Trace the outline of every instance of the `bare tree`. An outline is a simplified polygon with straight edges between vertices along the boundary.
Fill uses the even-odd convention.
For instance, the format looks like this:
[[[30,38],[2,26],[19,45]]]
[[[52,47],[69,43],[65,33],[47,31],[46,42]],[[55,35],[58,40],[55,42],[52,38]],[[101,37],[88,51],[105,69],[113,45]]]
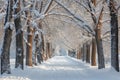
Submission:
[[[48,41],[46,44],[47,49],[46,47],[47,51],[48,57],[51,58],[51,45]]]
[[[96,43],[94,38],[92,38],[92,47],[91,60],[91,64],[92,66],[96,66]]]
[[[77,51],[77,59],[81,59],[82,55],[81,57],[82,53],[81,48],[80,46]]]
[[[90,63],[90,42],[88,42],[90,41],[86,42],[86,49],[87,47],[86,56],[86,63]]]
[[[85,61],[86,60],[86,56],[87,50],[86,43],[84,43],[83,46],[83,52],[82,57],[82,61]]]
[[[94,24],[95,36],[97,48],[98,58],[98,67],[99,69],[104,68],[105,68],[105,62],[104,64],[105,61],[104,60],[103,47],[101,35],[101,31],[102,23],[101,22],[103,15],[104,5],[102,8],[99,15],[98,19],[96,18],[98,17],[93,14],[92,15],[92,11],[96,12],[95,11],[91,5],[89,0],[88,1],[88,5],[91,12],[90,11],[91,15],[91,16],[93,20]],[[94,5],[95,7],[96,5],[96,0],[91,0]]]

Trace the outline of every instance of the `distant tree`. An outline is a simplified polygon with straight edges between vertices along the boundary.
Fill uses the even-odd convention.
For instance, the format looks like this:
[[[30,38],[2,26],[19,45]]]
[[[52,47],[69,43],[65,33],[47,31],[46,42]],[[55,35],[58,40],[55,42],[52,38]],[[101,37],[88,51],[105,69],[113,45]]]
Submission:
[[[116,5],[115,0],[110,0],[109,5],[110,14],[111,18],[111,23],[110,21],[111,27],[111,65],[115,70],[119,72],[119,58],[118,54],[119,56],[118,49],[118,12],[116,6],[115,8]]]
[[[86,60],[86,56],[87,50],[86,43],[84,43],[83,46],[83,52],[82,57],[82,61],[85,61]]]
[[[43,7],[44,5],[43,4],[44,0],[42,0],[39,8],[40,14],[42,14],[46,15],[48,12],[53,2],[53,0],[46,1],[49,3],[45,5],[45,8]],[[41,43],[40,48],[41,46],[40,50],[41,48],[41,53],[44,59],[46,60],[48,55],[49,54],[44,54],[46,53],[45,49],[46,51],[45,47],[45,43],[44,34],[41,32],[40,31],[41,37]],[[42,19],[40,19],[41,21],[38,22],[38,28],[42,30],[43,30],[42,22]],[[38,0],[38,2],[39,2],[39,1]],[[38,4],[37,3],[37,5],[38,5]]]
[[[92,50],[91,55],[91,64],[92,66],[96,66],[96,42],[94,38],[92,38],[92,48],[91,52]]]
[[[41,31],[40,33],[41,37],[40,35],[41,39],[41,41],[40,45],[41,49],[41,53],[43,57],[44,60],[46,58],[45,51],[45,42],[44,35]],[[38,25],[39,29],[43,30],[41,22],[37,23],[39,24],[39,27]]]
[[[4,25],[5,29],[4,39],[2,48],[1,57],[1,74],[5,73],[10,74],[11,73],[10,66],[10,48],[12,37],[12,30],[13,32],[11,23],[12,19],[12,13],[13,9],[12,11],[13,5],[13,0],[8,0],[7,3],[8,1],[7,7],[5,21]]]
[[[82,55],[81,56],[82,53],[80,45],[77,51],[77,59],[81,59]]]
[[[46,45],[46,49],[48,50],[46,50],[49,58],[51,58],[51,46],[50,42],[47,42]]]
[[[36,66],[38,62],[40,64],[43,60],[41,51],[42,51],[41,41],[39,35],[39,34],[36,30],[35,35],[35,39],[34,37],[35,45],[35,51],[33,61],[33,62]]]
[[[23,58],[24,60],[24,56],[23,52],[24,54],[23,41],[23,33],[21,21],[21,14],[20,13],[21,9],[20,0],[14,0],[15,2],[16,7],[14,7],[14,15],[16,15],[14,20],[16,32],[16,57],[15,68],[21,67],[19,68],[23,69],[24,62]]]
[[[90,63],[90,42],[88,42],[90,41],[86,42],[86,49],[87,47],[86,56],[86,63]]]

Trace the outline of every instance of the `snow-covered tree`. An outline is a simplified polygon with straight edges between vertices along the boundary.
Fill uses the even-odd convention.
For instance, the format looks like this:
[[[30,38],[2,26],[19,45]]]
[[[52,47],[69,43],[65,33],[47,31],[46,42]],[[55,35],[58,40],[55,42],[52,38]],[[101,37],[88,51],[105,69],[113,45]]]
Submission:
[[[8,0],[7,3],[6,15],[4,25],[5,30],[3,44],[1,55],[1,74],[5,73],[10,74],[11,73],[10,64],[10,48],[12,37],[12,33],[13,29],[12,26],[13,28],[12,23],[12,13],[13,9],[12,11],[13,5],[13,0]]]
[[[115,70],[119,72],[119,57],[118,54],[119,56],[118,47],[119,49],[118,44],[118,8],[117,10],[115,0],[110,0],[109,5],[111,20],[110,24],[111,22],[111,65]]]
[[[21,12],[20,14],[21,9],[21,5],[20,2],[21,4],[20,0],[14,0],[15,3],[13,9],[14,7],[14,14],[15,18],[14,16],[14,21],[16,32],[16,57],[15,68],[19,68],[18,67],[22,69],[23,69],[24,62],[23,58],[24,60],[24,54],[23,41],[23,29],[22,31],[23,27],[22,29],[21,18]]]

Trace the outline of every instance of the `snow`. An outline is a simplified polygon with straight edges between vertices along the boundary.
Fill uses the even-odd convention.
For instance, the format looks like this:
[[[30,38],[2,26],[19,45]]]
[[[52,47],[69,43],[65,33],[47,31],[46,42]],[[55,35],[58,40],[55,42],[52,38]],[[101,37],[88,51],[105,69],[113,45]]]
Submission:
[[[10,28],[12,31],[14,28],[13,23],[11,22],[7,22],[5,25],[4,29],[6,29]]]
[[[5,15],[5,13],[0,13],[0,21]]]
[[[116,70],[112,70],[109,66],[107,68],[100,70],[97,69],[97,67],[90,67],[90,65],[86,64],[80,60],[75,59],[68,56],[54,56],[54,57],[44,62],[40,65],[31,67],[25,67],[25,69],[23,70],[18,69],[14,69],[14,59],[11,59],[12,74],[6,74],[0,75],[0,80],[120,80],[120,76],[119,78],[120,73],[115,71]]]
[[[38,35],[40,33],[37,31],[36,30],[35,35]]]
[[[37,10],[33,10],[33,12],[37,18],[38,16],[39,18],[40,14]]]

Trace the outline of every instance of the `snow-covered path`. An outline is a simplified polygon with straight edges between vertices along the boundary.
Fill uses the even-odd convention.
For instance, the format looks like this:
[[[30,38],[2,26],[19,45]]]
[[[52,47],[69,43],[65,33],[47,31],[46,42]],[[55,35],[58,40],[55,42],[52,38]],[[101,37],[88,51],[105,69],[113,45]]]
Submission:
[[[95,67],[90,67],[89,65],[85,64],[79,60],[71,58],[72,57],[64,56],[56,56],[48,60],[42,64],[38,66],[30,67],[26,67],[24,71],[12,68],[12,74],[9,75],[5,74],[1,76],[0,74],[0,80],[120,80],[120,73],[116,72],[115,71],[110,69],[110,68],[99,70]]]

